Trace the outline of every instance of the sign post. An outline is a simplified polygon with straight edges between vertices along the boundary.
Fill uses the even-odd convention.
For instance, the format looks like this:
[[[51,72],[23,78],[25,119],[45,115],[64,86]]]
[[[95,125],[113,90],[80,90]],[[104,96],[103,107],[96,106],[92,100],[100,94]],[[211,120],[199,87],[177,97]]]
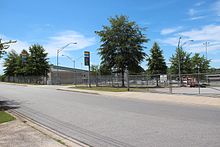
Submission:
[[[90,52],[88,51],[84,51],[84,65],[87,66],[88,66],[88,85],[91,89],[90,75]]]

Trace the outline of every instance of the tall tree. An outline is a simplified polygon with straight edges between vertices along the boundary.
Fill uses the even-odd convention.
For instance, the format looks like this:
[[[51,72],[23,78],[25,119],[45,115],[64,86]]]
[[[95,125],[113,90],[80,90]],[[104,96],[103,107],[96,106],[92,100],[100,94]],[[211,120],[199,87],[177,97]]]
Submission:
[[[192,57],[191,62],[192,60],[192,66],[191,66],[193,70],[193,71],[195,74],[198,70],[199,67],[199,72],[204,73],[206,73],[207,72],[209,68],[210,60],[208,60],[204,57],[206,56],[200,56],[200,54],[198,53],[194,53],[196,54]]]
[[[17,64],[15,74],[18,75],[24,76],[26,75],[30,75],[29,67],[30,65],[27,61],[29,58],[29,52],[28,54],[27,50],[23,49],[19,56],[18,56],[17,60]],[[24,59],[24,55],[25,53],[25,57]]]
[[[100,67],[100,74],[103,75],[111,75],[112,73],[111,67],[106,66],[105,64],[101,64]]]
[[[91,74],[94,75],[98,75],[100,70],[98,65],[91,65]]]
[[[171,74],[178,74],[179,72],[179,61],[180,63],[180,68],[181,74],[187,74],[192,73],[191,60],[191,53],[188,53],[186,52],[181,48],[178,49],[177,47],[175,55],[172,55],[171,59],[170,57],[171,66],[170,68]]]
[[[18,68],[18,64],[17,63],[19,56],[16,52],[17,51],[14,50],[10,51],[5,59],[5,60],[3,64],[4,70],[4,74],[7,76],[15,76],[17,68]]]
[[[166,63],[164,58],[163,53],[158,44],[155,42],[153,45],[153,46],[150,51],[150,55],[147,59],[148,63],[148,72],[153,75],[154,74],[166,74],[167,70],[167,68]]]
[[[140,68],[140,64],[143,60],[145,56],[143,43],[146,43],[148,40],[142,32],[143,29],[138,26],[135,21],[129,21],[127,16],[117,16],[113,18],[109,18],[110,26],[103,26],[103,29],[100,31],[96,31],[96,35],[97,34],[101,37],[101,41],[102,43],[99,49],[99,53],[101,56],[102,64],[111,69],[112,68],[116,68],[121,73],[122,77],[122,84],[123,88],[125,86],[124,81],[124,74],[127,67],[129,71],[134,72],[138,72],[138,70],[142,68]]]
[[[49,66],[50,68],[47,56],[48,53],[46,53],[44,48],[43,47],[43,46],[36,44],[35,44],[30,47],[29,48],[30,57],[29,58],[27,62],[29,63],[29,70],[31,75],[38,76],[45,76],[49,71]]]

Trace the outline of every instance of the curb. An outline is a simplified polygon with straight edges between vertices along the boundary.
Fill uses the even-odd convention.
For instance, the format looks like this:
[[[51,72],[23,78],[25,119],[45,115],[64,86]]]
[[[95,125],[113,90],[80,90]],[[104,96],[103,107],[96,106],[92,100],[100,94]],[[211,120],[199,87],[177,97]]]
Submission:
[[[89,94],[100,95],[100,93],[94,92],[84,91],[80,91],[73,89],[64,89],[58,88],[60,89],[55,89],[61,91],[74,92],[82,93]]]
[[[123,98],[143,100],[149,101],[160,102],[166,102],[179,104],[194,105],[200,105],[216,107],[220,107],[220,100],[218,97],[214,97],[199,95],[194,95],[178,94],[174,94],[153,92],[149,92],[147,93],[151,95],[151,97],[153,97],[152,94],[154,95],[154,93],[156,97],[165,96],[166,94],[166,98],[162,99],[146,98],[140,98],[136,96],[138,95],[124,95],[126,93],[122,92],[121,94],[123,95],[111,95],[113,94],[110,92],[96,92],[85,90],[69,89],[63,88],[59,88],[61,89],[57,89],[57,90],[73,92],[77,92],[82,93],[99,95],[108,96],[113,96],[119,98]],[[141,94],[140,97],[143,97],[144,92],[141,92],[137,94]],[[191,103],[189,100],[191,98],[193,98]],[[172,99],[175,98],[174,100]],[[195,102],[193,101],[196,100]],[[185,99],[186,98],[188,99]]]
[[[15,110],[6,111],[14,116],[14,117],[19,119],[24,123],[28,125],[34,129],[47,136],[63,145],[69,147],[89,147],[89,145],[76,139],[72,138],[60,133],[60,132],[54,130],[48,127],[43,125],[36,121],[26,116],[21,113],[20,113]]]

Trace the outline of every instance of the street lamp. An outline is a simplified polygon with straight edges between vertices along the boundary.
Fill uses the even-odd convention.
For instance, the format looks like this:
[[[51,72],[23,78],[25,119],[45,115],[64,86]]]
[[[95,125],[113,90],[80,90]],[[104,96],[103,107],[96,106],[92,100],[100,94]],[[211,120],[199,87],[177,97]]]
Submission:
[[[8,44],[15,43],[18,41],[14,40],[10,40],[6,42],[2,42],[1,43],[2,39],[0,39],[0,50],[7,49],[11,46]]]
[[[64,49],[70,45],[73,44],[77,44],[77,42],[71,42],[67,44],[59,49],[57,49],[57,85],[58,83],[58,72],[59,58],[59,53]]]
[[[69,60],[73,62],[73,67],[75,70],[75,60],[72,58],[66,55],[61,54],[63,55],[61,56],[64,56],[68,58]]]
[[[178,53],[178,60],[179,60],[178,64],[178,68],[179,82],[180,87],[182,83],[181,76],[181,65],[180,52],[180,48],[181,48],[189,42],[193,42],[195,40],[191,40],[185,41],[185,42],[181,44],[181,41],[182,37],[179,37],[178,46],[177,45]]]

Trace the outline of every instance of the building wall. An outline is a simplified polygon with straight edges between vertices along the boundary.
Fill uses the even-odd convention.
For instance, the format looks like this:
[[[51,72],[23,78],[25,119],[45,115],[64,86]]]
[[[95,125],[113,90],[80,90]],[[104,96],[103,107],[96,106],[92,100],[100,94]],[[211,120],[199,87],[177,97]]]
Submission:
[[[47,83],[51,85],[60,84],[77,84],[86,83],[87,80],[88,82],[88,71],[84,70],[70,68],[62,67],[57,67],[52,66],[48,75],[49,78]]]

